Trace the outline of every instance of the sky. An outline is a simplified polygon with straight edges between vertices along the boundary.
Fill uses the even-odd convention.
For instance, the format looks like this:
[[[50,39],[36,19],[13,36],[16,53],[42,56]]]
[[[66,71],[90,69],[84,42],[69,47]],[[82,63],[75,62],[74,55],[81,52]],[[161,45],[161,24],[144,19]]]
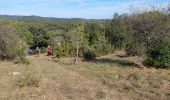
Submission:
[[[77,18],[96,19],[105,19],[112,18],[114,13],[120,13],[118,14],[128,13],[131,11],[139,11],[153,8],[153,6],[155,6],[160,9],[161,8],[166,8],[169,0],[0,0],[0,15],[21,15],[28,16],[33,15],[45,17],[67,18]]]

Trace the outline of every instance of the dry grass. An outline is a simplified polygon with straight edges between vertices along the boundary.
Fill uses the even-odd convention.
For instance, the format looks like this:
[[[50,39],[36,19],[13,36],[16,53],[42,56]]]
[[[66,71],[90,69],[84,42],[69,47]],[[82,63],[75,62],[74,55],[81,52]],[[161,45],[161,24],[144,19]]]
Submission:
[[[42,55],[39,57],[29,57],[31,64],[26,67],[33,66],[36,71],[42,75],[42,80],[39,87],[23,87],[21,88],[15,85],[17,80],[20,75],[9,75],[8,72],[21,72],[22,75],[26,66],[22,65],[15,65],[9,62],[0,62],[0,100],[170,100],[170,70],[156,69],[151,68],[141,69],[135,67],[133,63],[128,63],[127,59],[122,58],[118,58],[113,55],[105,57],[100,58],[97,60],[89,62],[79,62],[79,64],[74,64],[73,59],[67,58],[56,59],[58,60],[56,62],[52,61],[48,61],[48,57]]]
[[[64,66],[68,69],[77,72],[82,75],[87,77],[99,80],[102,84],[110,88],[111,89],[115,90],[120,94],[124,96],[133,100],[169,100],[170,98],[170,70],[161,69],[147,68],[142,69],[135,66],[135,64],[131,63],[131,59],[135,59],[131,57],[127,58],[120,58],[113,55],[112,56],[108,56],[100,58],[94,61],[88,62],[80,62],[79,65],[73,66],[61,63]],[[130,59],[129,63],[128,59]],[[140,59],[142,58],[137,58]]]

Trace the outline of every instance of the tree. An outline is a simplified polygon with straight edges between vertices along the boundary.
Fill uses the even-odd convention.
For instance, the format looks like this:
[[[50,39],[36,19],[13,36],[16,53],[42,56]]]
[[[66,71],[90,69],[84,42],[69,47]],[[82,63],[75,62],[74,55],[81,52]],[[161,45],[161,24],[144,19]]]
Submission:
[[[50,41],[50,36],[49,35],[43,28],[35,26],[31,26],[30,28],[29,26],[29,31],[32,33],[33,37],[33,41],[32,48],[41,47],[47,47]]]
[[[96,43],[96,41],[98,41],[100,36],[104,34],[102,34],[102,29],[100,25],[96,23],[86,23],[84,28],[85,34],[85,38],[88,39],[89,46],[90,46]]]
[[[126,50],[130,50],[129,47],[130,45],[130,47],[134,47],[133,45],[138,48],[135,52],[138,54],[140,54],[136,52],[141,51],[141,46],[143,49],[141,54],[146,56],[146,53],[150,51],[150,49],[157,47],[157,46],[163,42],[164,38],[168,36],[168,34],[167,30],[169,30],[169,29],[166,25],[166,20],[167,20],[164,14],[160,12],[156,11],[152,12],[144,12],[141,14],[134,15],[129,17],[126,23],[127,23],[128,30],[127,32],[129,35],[129,39],[130,41],[127,47],[128,47]],[[137,45],[135,44],[139,44],[141,45]],[[143,51],[144,49],[145,51],[144,53]]]
[[[83,36],[84,32],[84,28],[83,25],[80,25],[78,26],[72,30],[68,32],[68,35],[71,42],[75,45],[76,45],[76,58],[75,62],[78,63],[79,55],[79,49],[81,45],[82,47]]]
[[[125,47],[127,42],[126,43],[127,39],[127,33],[126,35],[127,30],[127,27],[124,21],[124,16],[120,16],[116,13],[115,12],[114,18],[115,19],[113,19],[109,22],[106,23],[107,27],[106,28],[106,36],[110,42],[115,48],[116,49],[120,49]]]
[[[28,45],[32,45],[33,43],[33,35],[29,30],[29,25],[25,24],[27,25],[23,24],[14,24],[13,26],[16,30],[23,40],[27,42]]]
[[[102,24],[92,23],[89,23],[85,24],[85,31],[84,38],[88,44],[89,45],[85,47],[87,48],[83,48],[85,49],[84,52],[86,52],[86,50],[92,52],[94,52],[96,55],[97,56],[105,55],[111,52],[112,52],[112,48],[106,37],[106,35],[105,26]]]
[[[25,46],[24,46],[25,44],[24,43],[19,37],[14,28],[11,28],[11,27],[7,25],[2,25],[4,26],[0,26],[0,59],[16,59],[21,61],[25,60]]]

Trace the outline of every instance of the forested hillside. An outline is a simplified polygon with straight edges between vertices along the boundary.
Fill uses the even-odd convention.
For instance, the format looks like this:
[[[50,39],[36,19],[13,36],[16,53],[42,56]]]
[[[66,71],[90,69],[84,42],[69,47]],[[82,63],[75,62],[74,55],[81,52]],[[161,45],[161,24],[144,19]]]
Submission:
[[[75,42],[79,43],[81,51],[81,56],[83,52],[83,48],[90,49],[89,46],[94,47],[96,43],[97,42],[101,42],[100,43],[104,41],[106,44],[107,40],[105,39],[105,35],[104,30],[105,32],[104,25],[106,20],[97,20],[93,19],[89,20],[85,19],[65,19],[47,18],[32,16],[28,17],[20,16],[0,16],[1,20],[2,26],[0,27],[7,26],[10,28],[15,30],[15,35],[19,37],[20,37],[21,41],[25,44],[27,48],[30,47],[34,50],[38,45],[38,47],[45,48],[49,45],[55,46],[53,47],[57,49],[56,51],[56,55],[59,56],[66,56],[66,57],[70,56],[74,56],[74,50],[76,49]],[[99,53],[103,53],[102,50],[102,45]],[[6,32],[2,32],[3,35]],[[76,35],[82,35],[80,36],[76,37],[78,36]],[[105,50],[105,52],[109,52],[107,51]],[[77,39],[80,38],[81,36],[81,39]],[[103,45],[103,44],[104,43],[100,44]],[[7,40],[2,40],[5,41]]]
[[[4,15],[0,16],[1,32],[1,59],[8,58],[16,58],[18,49],[22,51],[23,50],[29,47],[33,49],[40,46],[42,52],[46,50],[45,49],[49,44],[55,48],[55,57],[75,57],[78,48],[78,55],[85,58],[86,60],[93,59],[102,55],[106,55],[116,50],[125,50],[128,55],[145,57],[144,64],[157,67],[166,68],[170,65],[169,60],[170,62],[169,51],[170,47],[169,46],[169,32],[170,28],[169,24],[170,22],[169,11],[158,11],[156,10],[152,11],[144,12],[140,13],[124,14],[120,15],[115,12],[113,19],[108,20],[104,19],[99,20],[91,19],[77,19],[51,18],[47,18],[35,16],[10,16]],[[11,36],[14,37],[12,41],[18,41],[19,49],[16,45],[12,45]],[[16,48],[17,50],[13,49],[10,52],[11,48]],[[21,59],[18,56],[17,59]]]

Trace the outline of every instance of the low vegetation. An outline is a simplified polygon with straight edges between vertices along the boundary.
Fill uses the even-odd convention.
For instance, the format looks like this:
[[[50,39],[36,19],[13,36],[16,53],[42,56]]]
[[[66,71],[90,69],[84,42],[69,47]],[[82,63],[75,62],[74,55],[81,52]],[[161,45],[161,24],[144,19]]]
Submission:
[[[71,61],[70,60],[70,64],[59,63],[62,64],[59,66],[64,66],[64,68],[77,72],[81,75],[85,76],[86,77],[96,79],[105,86],[109,87],[111,89],[115,90],[121,94],[124,94],[125,97],[129,97],[133,100],[141,100],[146,99],[153,100],[151,99],[158,100],[167,100],[170,98],[168,90],[169,89],[169,85],[168,84],[170,80],[169,75],[170,74],[169,70],[160,69],[148,68],[136,68],[136,66],[132,64],[131,65],[131,61],[124,63],[123,58],[118,58],[114,56],[107,56],[103,58],[102,58],[89,62],[82,62],[78,65],[72,65]],[[127,62],[130,58],[126,58]]]
[[[16,85],[19,87],[27,87],[25,86],[32,87],[39,87],[40,85],[41,80],[42,78],[40,74],[38,74],[38,72],[33,69],[35,68],[29,68],[28,65],[22,74],[17,80]]]
[[[52,61],[50,63],[45,55],[40,55],[40,57],[33,56],[27,58],[30,60],[31,64],[26,67],[26,65],[16,65],[12,63],[8,62],[1,62],[0,67],[0,79],[1,77],[0,86],[0,99],[4,100],[5,99],[11,99],[16,100],[21,99],[28,100],[32,99],[39,100],[45,99],[49,100],[54,99],[60,100],[65,99],[73,100],[78,99],[90,100],[88,99],[99,100],[113,100],[111,99],[118,100],[125,100],[129,99],[136,100],[142,100],[146,99],[153,100],[151,99],[158,100],[170,100],[169,89],[170,76],[170,71],[165,69],[145,68],[144,69],[140,68],[136,68],[135,64],[131,64],[130,57],[121,58],[114,55],[105,56],[89,62],[85,61],[81,61],[77,64],[75,64],[74,60],[70,58],[58,58],[56,63]],[[21,72],[21,75],[9,75],[8,72],[16,72]]]

